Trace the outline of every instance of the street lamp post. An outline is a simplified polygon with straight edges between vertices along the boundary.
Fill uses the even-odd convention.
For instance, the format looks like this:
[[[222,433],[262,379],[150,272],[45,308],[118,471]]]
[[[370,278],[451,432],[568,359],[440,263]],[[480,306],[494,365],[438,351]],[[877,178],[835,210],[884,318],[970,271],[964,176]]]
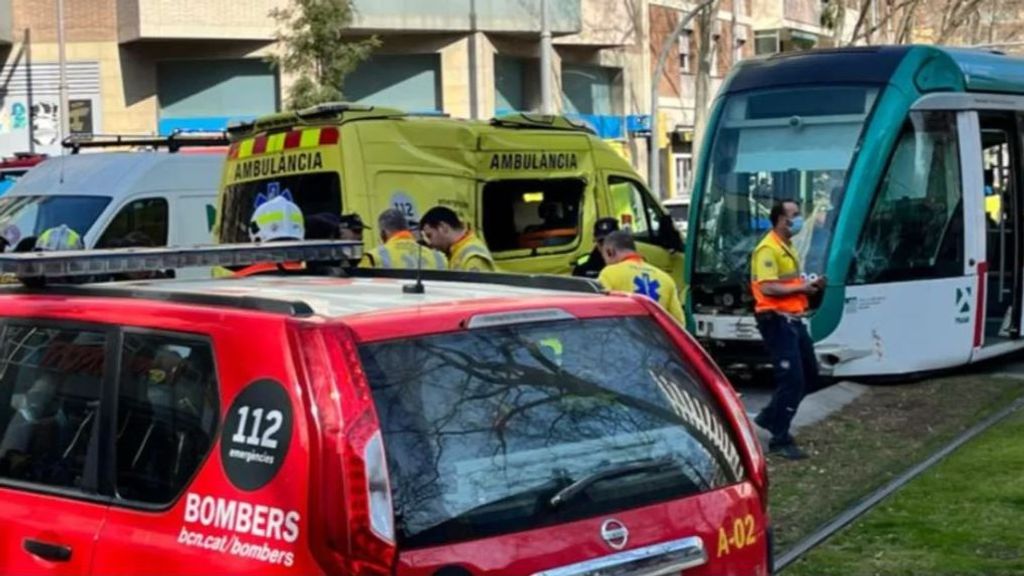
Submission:
[[[64,0],[56,0],[57,16],[57,27],[59,67],[59,99],[60,141],[63,142],[68,136],[70,132],[70,125],[68,87],[66,69],[66,61],[64,27]]]
[[[551,61],[552,37],[548,15],[548,4],[547,0],[540,0],[541,22],[541,43],[540,66],[541,72],[540,85],[542,97],[542,114],[552,114],[553,112],[551,89]]]
[[[660,157],[657,144],[657,138],[660,128],[658,118],[660,80],[669,54],[678,41],[679,37],[690,21],[702,10],[712,4],[716,0],[704,0],[703,2],[688,12],[678,23],[674,31],[665,41],[660,52],[652,80],[650,97],[651,108],[649,158],[649,166],[648,183],[651,193],[661,197],[660,190]]]
[[[478,86],[478,72],[477,68],[478,64],[477,49],[477,19],[476,0],[470,0],[470,16],[469,57],[469,86],[470,108],[470,117],[473,119],[479,119]]]

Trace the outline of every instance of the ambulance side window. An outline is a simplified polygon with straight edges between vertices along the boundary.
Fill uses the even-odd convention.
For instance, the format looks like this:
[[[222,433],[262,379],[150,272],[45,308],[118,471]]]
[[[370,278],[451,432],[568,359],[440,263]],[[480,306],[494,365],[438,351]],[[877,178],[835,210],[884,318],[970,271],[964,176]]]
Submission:
[[[185,487],[212,446],[218,418],[218,395],[212,348],[209,342],[193,337],[147,333],[125,333],[122,351],[121,374],[118,386],[117,429],[115,452],[117,474],[115,488],[120,499],[159,505],[171,503]]]
[[[94,462],[96,443],[92,442],[99,418],[99,403],[105,366],[107,336],[104,332],[52,326],[34,323],[9,323],[0,332],[0,463],[0,481],[18,481],[49,487],[93,492],[86,463]]]
[[[617,176],[611,176],[608,182],[613,208],[613,217],[617,218],[622,226],[628,225],[637,241],[649,243],[656,243],[660,226],[660,213],[640,184],[626,178]]]
[[[581,229],[580,218],[586,182],[576,178],[520,180],[505,180],[490,182],[484,186],[482,196],[482,224],[486,241],[492,252],[548,248],[570,250],[578,241]]]

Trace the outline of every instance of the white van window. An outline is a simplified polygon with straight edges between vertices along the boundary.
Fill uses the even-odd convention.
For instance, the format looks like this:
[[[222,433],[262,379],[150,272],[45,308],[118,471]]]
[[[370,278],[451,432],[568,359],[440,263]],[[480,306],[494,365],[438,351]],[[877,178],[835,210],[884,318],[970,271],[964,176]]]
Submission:
[[[99,248],[137,246],[166,246],[168,242],[168,202],[162,198],[147,198],[133,201],[122,208],[106,229],[95,247]]]
[[[492,252],[498,252],[560,246],[568,248],[576,245],[581,231],[580,216],[586,183],[579,179],[552,179],[548,180],[509,180],[490,182],[484,186],[482,198],[482,228],[488,245]]]
[[[20,249],[31,249],[34,245],[34,238],[47,229],[64,224],[83,236],[91,229],[96,220],[112,199],[106,196],[64,195],[21,195],[0,197],[0,237],[3,250]]]

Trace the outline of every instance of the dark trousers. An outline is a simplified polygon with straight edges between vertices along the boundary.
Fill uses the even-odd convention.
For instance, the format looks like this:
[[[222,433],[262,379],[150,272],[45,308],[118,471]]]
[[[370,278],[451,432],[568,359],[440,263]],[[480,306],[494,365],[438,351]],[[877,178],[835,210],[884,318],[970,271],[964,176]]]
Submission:
[[[812,341],[805,325],[801,320],[770,312],[756,314],[757,326],[772,359],[775,387],[771,400],[761,413],[774,442],[785,443],[792,441],[789,431],[791,423],[804,396],[809,393],[819,389],[819,372]]]

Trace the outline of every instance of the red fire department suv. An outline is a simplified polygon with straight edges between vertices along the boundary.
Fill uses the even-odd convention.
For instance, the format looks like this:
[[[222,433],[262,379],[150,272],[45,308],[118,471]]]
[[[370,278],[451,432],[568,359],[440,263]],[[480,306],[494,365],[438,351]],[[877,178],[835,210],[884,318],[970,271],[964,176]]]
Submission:
[[[0,290],[0,572],[10,574],[119,574],[572,575],[605,574],[767,575],[770,562],[764,462],[740,402],[709,358],[657,305],[640,297],[571,291],[499,284],[500,275],[424,280],[421,291],[396,278],[282,275],[196,281],[156,280],[109,284],[56,284]],[[85,266],[92,272],[119,261],[105,250]]]

